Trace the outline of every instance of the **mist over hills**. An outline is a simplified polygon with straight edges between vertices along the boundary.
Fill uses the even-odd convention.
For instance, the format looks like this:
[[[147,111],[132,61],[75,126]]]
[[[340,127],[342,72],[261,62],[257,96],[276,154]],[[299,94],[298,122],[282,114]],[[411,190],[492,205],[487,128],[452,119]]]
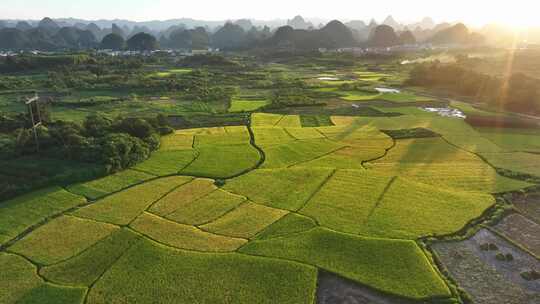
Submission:
[[[102,44],[107,36],[107,42],[115,41],[114,46],[130,46],[129,40],[141,32],[153,37],[156,43],[148,43],[153,47],[177,49],[203,49],[211,47],[222,49],[247,49],[255,47],[305,49],[357,47],[388,47],[426,43],[438,45],[466,45],[486,43],[504,43],[508,41],[508,33],[499,28],[492,26],[474,32],[461,23],[452,24],[448,23],[436,24],[433,19],[427,17],[417,22],[409,23],[401,23],[391,16],[387,16],[380,24],[373,19],[369,22],[362,20],[351,20],[345,23],[337,20],[327,21],[320,19],[310,19],[297,16],[290,19],[265,21],[246,19],[240,19],[232,21],[208,21],[184,18],[161,21],[150,21],[138,22],[120,19],[114,20],[96,20],[92,21],[72,18],[51,19],[46,17],[39,21],[33,20],[0,20],[0,49],[9,50],[35,49],[46,50],[101,48],[108,45]]]

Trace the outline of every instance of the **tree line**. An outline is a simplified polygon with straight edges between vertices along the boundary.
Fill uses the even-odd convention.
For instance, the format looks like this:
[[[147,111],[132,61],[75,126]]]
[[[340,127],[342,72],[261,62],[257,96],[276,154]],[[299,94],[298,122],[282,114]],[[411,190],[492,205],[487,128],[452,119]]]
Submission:
[[[411,72],[407,85],[422,86],[436,88],[444,88],[458,95],[470,97],[479,102],[485,103],[492,108],[534,115],[540,114],[540,80],[528,76],[522,73],[514,73],[503,77],[484,74],[474,71],[463,66],[458,63],[450,64],[443,64],[438,62],[417,65]]]

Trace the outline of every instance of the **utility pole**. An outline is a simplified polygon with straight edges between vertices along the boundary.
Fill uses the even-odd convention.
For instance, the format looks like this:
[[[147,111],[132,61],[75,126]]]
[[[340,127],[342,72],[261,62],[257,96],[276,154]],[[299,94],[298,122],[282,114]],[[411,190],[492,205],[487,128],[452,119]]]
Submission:
[[[31,98],[27,98],[27,100],[25,103],[28,107],[28,109],[31,120],[35,143],[36,145],[36,151],[39,152],[40,146],[39,148],[39,143],[37,131],[37,127],[38,127],[42,124],[40,111],[39,106],[39,98],[37,94],[36,94]],[[33,105],[35,105],[35,110],[34,112]]]

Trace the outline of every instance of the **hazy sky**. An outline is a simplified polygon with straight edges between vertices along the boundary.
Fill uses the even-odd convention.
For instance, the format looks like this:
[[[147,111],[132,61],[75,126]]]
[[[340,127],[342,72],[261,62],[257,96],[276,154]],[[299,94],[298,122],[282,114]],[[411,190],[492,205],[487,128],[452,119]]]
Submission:
[[[414,21],[425,16],[431,16],[437,21],[464,21],[469,24],[478,25],[495,22],[521,26],[540,25],[539,11],[535,0],[485,0],[382,0],[378,1],[344,0],[323,1],[319,0],[271,0],[267,1],[247,0],[223,0],[219,1],[197,0],[185,1],[171,0],[16,0],[1,0],[0,19],[40,19],[45,16],[56,17],[73,17],[87,19],[127,19],[136,21],[161,20],[185,17],[208,20],[219,20],[249,18],[262,20],[291,18],[295,15],[299,14],[305,17],[317,17],[325,19],[338,19],[345,20],[360,19],[365,20],[373,17],[379,21],[391,13],[399,21]]]

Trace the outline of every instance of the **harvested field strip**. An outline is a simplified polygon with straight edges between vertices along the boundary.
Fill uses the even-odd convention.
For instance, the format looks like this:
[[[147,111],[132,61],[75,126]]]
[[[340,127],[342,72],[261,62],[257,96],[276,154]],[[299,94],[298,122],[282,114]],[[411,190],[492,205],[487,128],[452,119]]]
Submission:
[[[249,239],[265,228],[281,218],[287,214],[287,211],[279,209],[272,208],[257,204],[248,202],[248,203],[243,204],[221,217],[210,223],[200,226],[201,229],[218,234],[241,238]]]
[[[167,218],[176,222],[191,225],[200,225],[211,222],[237,207],[247,199],[245,198],[228,192],[221,189],[218,189],[201,198],[188,204],[183,205],[181,208],[170,214],[166,215]]]
[[[145,173],[129,169],[124,171],[99,179],[84,183],[68,186],[67,190],[71,192],[89,198],[87,199],[95,200],[108,194],[116,192],[134,185],[139,184],[156,177],[156,174],[150,173]]]
[[[492,228],[497,232],[529,251],[538,258],[540,257],[540,225],[530,220],[519,214],[511,214],[505,218],[495,226]]]
[[[120,229],[87,249],[80,254],[66,261],[45,267],[40,269],[40,275],[51,281],[61,284],[79,286],[91,286],[128,250],[142,238],[126,229]]]
[[[258,303],[309,304],[313,303],[316,285],[317,270],[313,267],[297,263],[274,259],[254,257],[235,253],[231,254],[201,253],[178,250],[162,246],[151,241],[145,240],[129,250],[95,285],[89,292],[87,303],[120,303],[129,297],[131,303],[150,303],[156,300],[155,291],[160,290],[159,299],[160,303],[223,303],[225,294],[228,300],[235,303]]]
[[[27,257],[31,260],[42,265],[48,265],[60,262],[68,259],[76,255],[94,244],[107,237],[117,229],[115,226],[69,216],[63,216],[49,222],[45,225],[37,229],[7,249],[11,252],[17,253]]]
[[[174,222],[148,213],[144,213],[133,222],[130,227],[146,236],[165,244],[176,248],[190,250],[206,252],[230,252],[234,251],[238,248],[248,242],[244,239],[227,237],[206,232],[195,227]]]
[[[261,169],[255,170],[245,175],[238,177],[227,182],[224,187],[225,190],[248,197],[252,201],[272,207],[294,211],[302,207],[310,197],[332,173],[332,169],[293,168],[288,169]]]
[[[412,241],[402,241],[366,238],[334,232],[321,228],[316,228],[307,232],[268,240],[252,241],[240,249],[242,253],[287,259],[313,265],[338,274],[381,291],[400,296],[415,299],[424,299],[438,297],[450,297],[450,292],[444,282],[437,274],[418,246]]]
[[[87,218],[109,223],[120,225],[127,225],[147,208],[177,187],[189,182],[194,178],[189,177],[176,176],[157,179],[149,182],[109,196],[93,204],[75,211],[73,214],[80,217]]]
[[[82,303],[86,292],[86,288],[79,288],[59,286],[42,280],[37,274],[36,267],[22,257],[12,254],[0,252],[0,268],[2,271],[2,280],[0,280],[0,303],[10,304],[21,303],[48,303],[52,304],[61,303]]]
[[[534,281],[527,281],[521,277],[521,272],[535,268],[538,264],[538,260],[486,229],[482,229],[469,239],[458,242],[441,242],[433,244],[432,247],[438,259],[460,286],[465,290],[475,303],[485,304],[498,303],[518,304],[527,303],[536,303],[540,300],[539,285]],[[508,254],[512,255],[512,261],[503,261],[496,257]],[[475,279],[471,279],[471,273],[475,274]]]
[[[214,181],[209,179],[196,179],[188,183],[182,185],[171,192],[153,204],[148,210],[153,213],[162,216],[167,216],[184,207],[216,190],[218,188],[214,185]]]
[[[83,197],[72,194],[58,187],[54,187],[37,191],[3,202],[0,206],[0,237],[0,249],[11,241],[15,240],[47,220],[60,214],[65,211],[85,203],[86,201]]]

